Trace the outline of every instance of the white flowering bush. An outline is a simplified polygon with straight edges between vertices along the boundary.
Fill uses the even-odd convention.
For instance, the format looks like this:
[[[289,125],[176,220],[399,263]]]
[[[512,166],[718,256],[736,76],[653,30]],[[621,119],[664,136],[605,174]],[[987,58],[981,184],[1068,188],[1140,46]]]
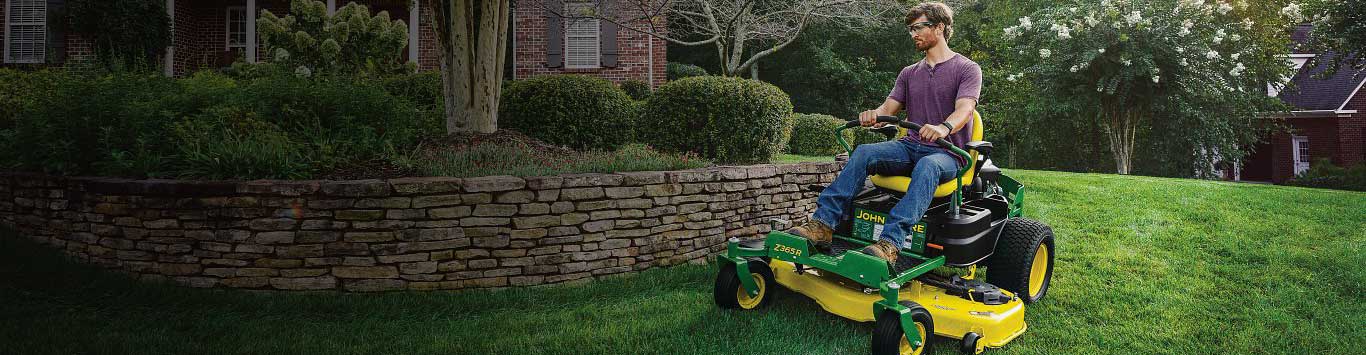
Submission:
[[[1290,73],[1283,56],[1287,54],[1288,28],[1295,20],[1293,9],[1272,17],[1241,1],[1080,1],[1047,9],[1019,19],[1017,24],[1002,31],[1014,51],[1014,73],[1005,76],[1007,81],[1029,83],[1039,95],[1076,116],[1104,127],[1119,174],[1130,174],[1138,130],[1153,129],[1154,136],[1192,142],[1191,154],[1218,155],[1225,159],[1241,157],[1246,146],[1255,141],[1259,125],[1252,120],[1258,111],[1275,109],[1275,101],[1266,97],[1265,84]]]
[[[331,15],[326,14],[326,5],[322,2],[314,0],[291,1],[289,15],[279,17],[264,9],[258,21],[261,37],[271,62],[282,66],[302,77],[324,74],[329,75],[388,74],[404,71],[407,66],[401,61],[402,51],[408,42],[407,25],[401,20],[390,20],[388,12],[383,11],[372,15],[368,7],[350,2]]]

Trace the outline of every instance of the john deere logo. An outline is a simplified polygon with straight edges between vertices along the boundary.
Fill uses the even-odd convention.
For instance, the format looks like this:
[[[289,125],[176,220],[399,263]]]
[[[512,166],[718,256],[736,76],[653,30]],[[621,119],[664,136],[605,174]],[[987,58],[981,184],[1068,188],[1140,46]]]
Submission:
[[[788,253],[797,256],[801,256],[803,251],[789,246],[779,244],[775,244],[773,249],[777,252]]]
[[[874,222],[880,224],[885,224],[885,216],[882,216],[869,213],[865,211],[860,211],[856,217],[858,219]]]

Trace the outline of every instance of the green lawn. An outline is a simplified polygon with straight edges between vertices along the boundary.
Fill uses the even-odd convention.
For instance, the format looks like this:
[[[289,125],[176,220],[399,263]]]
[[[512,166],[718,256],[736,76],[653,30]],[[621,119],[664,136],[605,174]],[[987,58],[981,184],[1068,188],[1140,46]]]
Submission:
[[[773,158],[773,164],[786,164],[806,162],[825,162],[834,161],[834,156],[812,156],[788,154],[780,154]]]
[[[369,295],[341,294],[291,294],[189,289],[134,283],[116,275],[62,261],[56,254],[5,234],[0,243],[0,353],[39,354],[121,353],[126,354],[268,353],[369,354],[639,354],[865,354],[873,327],[824,313],[811,299],[784,292],[769,309],[747,312],[721,311],[711,304],[712,266],[681,266],[581,284],[507,290]],[[1028,332],[995,354],[1347,354],[1366,348],[1366,253],[1366,193],[1158,178],[1045,172],[1011,171],[1029,187],[1026,215],[1050,223],[1059,239],[1056,273],[1048,299],[1027,308]],[[936,354],[955,354],[954,342],[940,340]]]

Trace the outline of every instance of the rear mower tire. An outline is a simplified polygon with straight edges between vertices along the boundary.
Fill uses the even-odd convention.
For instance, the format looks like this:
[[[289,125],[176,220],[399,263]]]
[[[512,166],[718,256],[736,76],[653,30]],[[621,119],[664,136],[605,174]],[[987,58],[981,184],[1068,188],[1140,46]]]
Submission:
[[[1028,305],[1040,300],[1045,296],[1050,284],[1053,271],[1055,248],[1054,236],[1050,227],[1038,221],[1026,218],[1014,218],[1006,223],[991,257],[986,260],[988,282],[1011,292],[1020,297]]]
[[[903,301],[899,303],[911,310],[906,315],[914,321],[918,329],[908,330],[918,332],[922,342],[919,347],[907,342],[905,335],[907,330],[903,329],[900,317],[903,315],[891,310],[886,310],[877,316],[872,341],[872,355],[919,355],[932,353],[930,338],[934,335],[934,326],[931,314],[924,308],[915,302]]]
[[[770,304],[773,289],[776,285],[772,269],[765,262],[758,260],[749,260],[747,263],[750,274],[746,277],[753,277],[759,288],[758,295],[751,297],[745,292],[739,278],[735,265],[727,262],[723,262],[714,285],[714,302],[723,309],[733,309],[738,308],[747,310],[760,308]]]

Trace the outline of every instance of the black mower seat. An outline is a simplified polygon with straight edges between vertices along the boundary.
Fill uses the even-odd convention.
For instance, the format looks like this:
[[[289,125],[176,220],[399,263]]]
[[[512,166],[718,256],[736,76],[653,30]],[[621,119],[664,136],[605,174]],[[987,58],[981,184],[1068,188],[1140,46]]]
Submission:
[[[872,175],[869,180],[875,185],[884,188],[905,193],[912,178],[904,176]],[[973,111],[973,115],[972,132],[970,141],[982,141],[984,136],[982,119],[977,111]],[[939,185],[935,191],[934,197],[943,197],[951,195],[957,188],[957,184],[951,178],[949,181]],[[974,178],[976,167],[972,165],[964,174],[959,177],[963,186],[967,186],[971,184]],[[968,153],[974,160],[979,159],[979,152],[975,149],[968,149]]]

